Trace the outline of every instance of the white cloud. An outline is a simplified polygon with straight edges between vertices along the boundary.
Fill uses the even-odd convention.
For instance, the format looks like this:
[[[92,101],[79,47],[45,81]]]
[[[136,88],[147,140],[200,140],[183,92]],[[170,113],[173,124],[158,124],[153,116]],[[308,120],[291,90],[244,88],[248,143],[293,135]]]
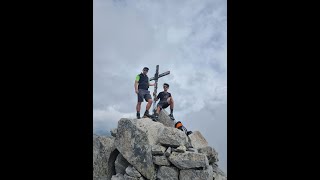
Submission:
[[[189,33],[190,35],[190,30],[185,28],[178,28],[170,27],[167,32],[167,41],[170,43],[177,43],[183,40],[188,37]]]

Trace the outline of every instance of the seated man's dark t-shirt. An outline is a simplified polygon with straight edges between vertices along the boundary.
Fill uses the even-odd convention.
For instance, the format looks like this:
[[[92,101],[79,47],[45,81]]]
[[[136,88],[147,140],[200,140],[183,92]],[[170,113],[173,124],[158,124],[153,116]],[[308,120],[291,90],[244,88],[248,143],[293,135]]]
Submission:
[[[158,106],[162,107],[163,108],[167,108],[169,105],[167,101],[168,98],[171,97],[171,93],[163,91],[164,92],[160,92],[157,97],[159,100],[160,98],[160,103],[159,101]]]

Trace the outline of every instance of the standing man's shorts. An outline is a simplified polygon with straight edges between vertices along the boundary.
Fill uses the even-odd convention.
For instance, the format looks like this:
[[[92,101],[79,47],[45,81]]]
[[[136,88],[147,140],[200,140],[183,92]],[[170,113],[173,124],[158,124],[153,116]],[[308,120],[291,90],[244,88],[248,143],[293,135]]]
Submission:
[[[143,102],[143,99],[145,99],[145,101],[149,101],[147,100],[152,99],[150,93],[150,91],[142,89],[139,89],[138,92],[137,97],[138,95],[138,102]]]

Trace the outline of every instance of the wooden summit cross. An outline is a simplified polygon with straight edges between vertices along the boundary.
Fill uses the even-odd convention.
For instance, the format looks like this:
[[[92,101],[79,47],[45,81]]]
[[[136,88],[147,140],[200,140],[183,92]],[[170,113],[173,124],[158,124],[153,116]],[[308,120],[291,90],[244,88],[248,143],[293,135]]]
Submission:
[[[155,80],[154,90],[153,97],[155,98],[157,96],[157,92],[158,80],[159,78],[170,74],[170,71],[167,71],[161,74],[159,74],[159,65],[157,65],[156,68],[156,72],[154,76],[155,77],[150,78],[149,82],[150,81]],[[153,109],[155,112],[155,106],[156,102],[154,100],[153,105]]]

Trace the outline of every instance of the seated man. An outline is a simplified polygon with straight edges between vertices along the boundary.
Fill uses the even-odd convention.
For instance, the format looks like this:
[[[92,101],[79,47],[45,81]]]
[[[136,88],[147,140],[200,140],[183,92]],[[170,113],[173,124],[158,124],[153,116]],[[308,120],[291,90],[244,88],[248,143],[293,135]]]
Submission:
[[[172,95],[168,92],[169,84],[165,83],[163,85],[164,91],[160,92],[156,98],[154,99],[155,103],[158,99],[160,99],[159,103],[157,105],[157,109],[154,115],[155,120],[158,120],[160,110],[163,109],[167,108],[170,104],[170,112],[169,117],[173,120],[174,120],[173,113],[174,103]]]

